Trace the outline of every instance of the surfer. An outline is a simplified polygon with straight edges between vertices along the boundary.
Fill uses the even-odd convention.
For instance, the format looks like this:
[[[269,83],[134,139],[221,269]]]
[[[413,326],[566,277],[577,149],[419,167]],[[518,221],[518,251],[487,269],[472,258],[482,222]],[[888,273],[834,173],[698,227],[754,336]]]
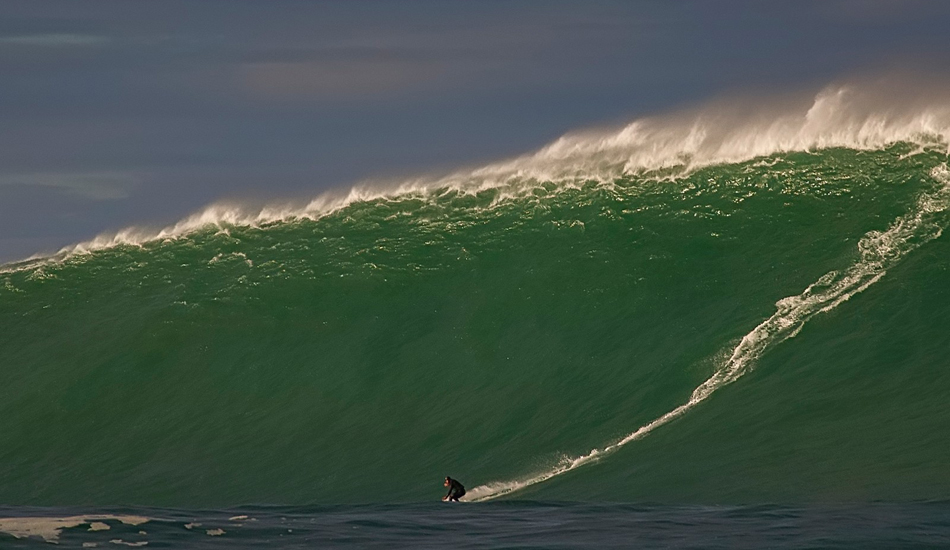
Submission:
[[[458,481],[446,476],[444,482],[444,486],[449,488],[448,492],[442,499],[442,501],[458,502],[461,497],[465,495],[465,487]]]

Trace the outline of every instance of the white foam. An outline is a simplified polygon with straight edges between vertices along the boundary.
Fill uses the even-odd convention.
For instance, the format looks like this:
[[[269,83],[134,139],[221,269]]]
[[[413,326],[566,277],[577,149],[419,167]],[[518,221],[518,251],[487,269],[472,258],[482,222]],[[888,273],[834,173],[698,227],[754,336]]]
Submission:
[[[47,542],[57,543],[61,530],[87,524],[91,526],[100,525],[102,521],[111,520],[134,526],[140,525],[152,520],[150,518],[138,516],[116,515],[89,515],[85,516],[53,517],[22,517],[0,518],[0,531],[11,535],[17,538],[40,537]]]
[[[696,388],[687,402],[644,425],[615,442],[580,456],[566,458],[553,468],[518,479],[484,484],[469,491],[462,500],[481,501],[493,499],[545,481],[605,457],[631,442],[642,439],[657,428],[685,414],[710,397],[714,392],[751,371],[766,350],[798,334],[808,320],[819,314],[830,311],[853,296],[865,290],[883,277],[888,269],[921,245],[939,237],[948,222],[942,214],[950,208],[950,171],[945,164],[933,169],[931,174],[938,184],[938,188],[921,196],[911,211],[895,220],[885,232],[872,231],[863,236],[858,245],[859,259],[846,270],[828,272],[798,295],[778,300],[774,314],[745,335],[722,366],[709,378]]]
[[[327,192],[302,205],[274,205],[256,209],[234,204],[215,204],[162,230],[132,227],[66,247],[51,256],[34,256],[31,260],[59,259],[119,245],[139,246],[145,243],[177,238],[208,226],[258,226],[301,219],[317,219],[356,202],[410,195],[428,197],[435,191],[450,190],[467,193],[500,188],[514,194],[524,192],[540,181],[551,181],[570,186],[585,181],[609,181],[626,174],[639,174],[664,169],[680,175],[711,164],[740,162],[777,153],[835,147],[874,149],[902,141],[946,148],[950,137],[950,100],[946,93],[918,92],[911,86],[899,93],[872,85],[832,86],[802,101],[788,101],[777,107],[774,101],[719,102],[691,112],[637,120],[617,130],[570,133],[535,152],[474,169],[459,170],[440,177],[423,177],[391,182],[364,182],[342,192]],[[0,272],[31,267],[36,262],[8,264]]]

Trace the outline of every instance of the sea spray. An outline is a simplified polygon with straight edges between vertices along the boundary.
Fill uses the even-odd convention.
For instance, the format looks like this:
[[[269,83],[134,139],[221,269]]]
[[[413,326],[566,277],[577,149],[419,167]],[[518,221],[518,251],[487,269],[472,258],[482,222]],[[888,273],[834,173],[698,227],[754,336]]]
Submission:
[[[474,194],[490,189],[500,190],[499,198],[529,195],[539,182],[555,182],[563,186],[577,186],[589,181],[608,182],[627,175],[648,175],[661,178],[680,177],[705,166],[737,163],[778,153],[839,147],[872,150],[902,141],[947,150],[950,134],[950,98],[946,94],[904,90],[900,106],[891,101],[893,91],[875,84],[833,84],[808,99],[783,102],[777,105],[773,101],[714,103],[694,111],[636,120],[617,130],[572,132],[535,152],[485,166],[461,170],[444,175],[361,183],[342,191],[327,192],[302,205],[277,203],[254,210],[240,204],[224,202],[213,205],[172,225],[157,230],[143,227],[130,227],[62,248],[53,255],[37,254],[31,260],[57,259],[119,245],[136,245],[157,240],[174,239],[205,227],[240,225],[255,227],[301,219],[316,220],[352,204],[385,198],[415,196],[424,199],[450,190]]]

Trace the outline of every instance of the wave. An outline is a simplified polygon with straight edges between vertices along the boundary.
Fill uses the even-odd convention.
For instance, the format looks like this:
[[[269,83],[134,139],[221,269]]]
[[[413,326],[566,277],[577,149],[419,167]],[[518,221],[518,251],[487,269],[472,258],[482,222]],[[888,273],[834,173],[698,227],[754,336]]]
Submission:
[[[597,145],[597,139],[618,139],[619,131],[569,136],[530,156],[492,167],[500,177],[471,170],[419,181],[419,187],[356,188],[337,198],[351,205],[326,217],[319,208],[218,206],[162,231],[130,230],[114,251],[68,248],[61,255],[8,266],[0,281],[2,371],[0,432],[14,434],[0,452],[0,500],[21,504],[137,503],[162,506],[214,506],[253,502],[283,503],[410,502],[438,498],[441,474],[467,480],[470,500],[489,500],[517,492],[631,447],[578,476],[543,485],[542,497],[708,502],[802,499],[940,498],[947,489],[939,472],[948,380],[941,378],[949,297],[940,282],[948,269],[945,238],[913,253],[950,224],[950,173],[943,134],[927,134],[942,120],[921,103],[890,110],[852,90],[824,95],[758,116],[706,110],[635,123],[657,135],[710,125],[704,137],[669,141],[690,154],[670,155],[667,165],[623,162],[650,147]],[[749,127],[787,139],[752,146],[805,148],[736,164],[702,165],[725,156]],[[756,369],[771,372],[741,392],[715,392]],[[530,179],[534,161],[564,178],[556,182]],[[688,413],[689,419],[637,446],[631,444]],[[796,337],[816,316],[834,310],[821,324]],[[880,285],[845,308],[837,307],[881,280]],[[571,153],[571,139],[595,152]],[[783,445],[803,451],[787,457]]]
[[[205,228],[236,226],[260,227],[275,223],[318,219],[355,203],[415,195],[425,199],[450,191],[473,194],[490,189],[501,189],[498,200],[526,194],[540,182],[557,182],[567,188],[582,182],[608,182],[627,175],[644,175],[659,178],[681,177],[705,166],[741,162],[773,154],[830,148],[877,149],[899,142],[917,143],[921,148],[950,149],[950,100],[942,93],[929,93],[929,97],[904,91],[901,103],[894,105],[892,92],[877,85],[833,85],[803,101],[789,101],[777,106],[771,101],[710,104],[693,112],[637,120],[617,130],[576,132],[564,136],[533,153],[478,168],[460,170],[438,177],[422,177],[393,182],[362,182],[343,192],[327,192],[304,204],[272,205],[257,209],[230,203],[215,203],[193,215],[165,228],[130,227],[62,248],[54,254],[40,255],[7,265],[5,270],[34,266],[37,261],[60,260],[75,255],[123,245],[139,246],[150,242],[175,239]]]
[[[892,266],[918,247],[939,237],[948,224],[945,214],[950,206],[950,171],[945,163],[933,169],[930,174],[939,186],[936,190],[921,195],[912,210],[894,221],[885,232],[870,231],[858,242],[858,260],[844,271],[829,271],[798,295],[785,298],[776,303],[776,312],[743,337],[723,365],[693,391],[688,401],[644,425],[615,442],[580,456],[566,458],[553,468],[519,479],[485,484],[471,489],[463,500],[478,502],[495,499],[551,479],[608,456],[630,443],[645,437],[656,429],[682,416],[710,397],[715,392],[753,370],[757,360],[770,348],[798,334],[809,320],[818,315],[830,311],[880,280]]]

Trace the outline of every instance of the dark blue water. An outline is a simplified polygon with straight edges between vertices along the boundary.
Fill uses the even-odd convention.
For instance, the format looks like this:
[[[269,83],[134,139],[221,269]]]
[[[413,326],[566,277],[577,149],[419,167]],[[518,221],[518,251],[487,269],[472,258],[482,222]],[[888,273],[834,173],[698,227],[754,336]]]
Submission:
[[[867,549],[950,548],[950,502],[806,506],[683,506],[509,501],[478,504],[425,504],[295,507],[245,507],[223,510],[183,510],[152,508],[68,509],[10,507],[0,508],[0,522],[10,533],[36,522],[35,518],[69,518],[74,525],[46,537],[0,534],[0,549],[42,548],[56,542],[62,548],[117,548],[126,547],[210,549],[279,548],[283,549],[338,548],[532,548],[541,549],[594,548],[757,549],[764,548]],[[133,526],[118,520],[79,516],[147,516],[148,521]],[[97,531],[89,530],[94,521],[99,523]]]

